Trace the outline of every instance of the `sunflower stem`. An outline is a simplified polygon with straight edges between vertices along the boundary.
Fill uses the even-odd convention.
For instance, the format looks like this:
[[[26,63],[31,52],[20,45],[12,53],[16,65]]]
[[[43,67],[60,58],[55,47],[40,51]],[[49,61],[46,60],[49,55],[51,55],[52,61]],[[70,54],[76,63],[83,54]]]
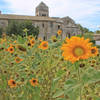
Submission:
[[[81,83],[80,76],[80,68],[78,66],[78,78],[80,83]],[[80,100],[82,100],[81,88],[82,90],[81,85],[79,90]]]

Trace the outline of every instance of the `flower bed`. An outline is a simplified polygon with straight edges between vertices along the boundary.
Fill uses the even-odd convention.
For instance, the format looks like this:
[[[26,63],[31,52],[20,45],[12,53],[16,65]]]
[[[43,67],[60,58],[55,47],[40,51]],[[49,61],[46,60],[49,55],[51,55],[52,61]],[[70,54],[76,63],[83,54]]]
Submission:
[[[37,41],[33,36],[27,36],[23,38],[19,36],[18,37],[14,36],[10,37],[6,36],[0,38],[0,100],[100,100],[100,56],[97,48],[92,46],[92,45],[89,41],[89,39],[80,38],[74,36],[69,39],[67,37],[65,40],[61,40],[61,36],[60,38],[61,33],[59,32],[58,38],[53,38],[48,41],[43,41],[40,37]]]

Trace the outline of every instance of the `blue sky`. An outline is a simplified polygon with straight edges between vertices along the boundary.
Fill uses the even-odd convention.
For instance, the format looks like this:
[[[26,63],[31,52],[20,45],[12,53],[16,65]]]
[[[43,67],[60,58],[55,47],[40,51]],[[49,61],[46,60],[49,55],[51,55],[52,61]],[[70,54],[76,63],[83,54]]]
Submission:
[[[0,9],[2,12],[2,14],[9,14],[26,15],[33,15],[34,17],[35,13],[35,7],[42,1],[48,5],[49,6],[50,16],[53,17],[63,17],[68,16],[72,18],[77,22],[75,23],[79,23],[83,26],[88,28],[93,31],[95,31],[99,29],[100,31],[100,4],[100,0],[0,0]]]

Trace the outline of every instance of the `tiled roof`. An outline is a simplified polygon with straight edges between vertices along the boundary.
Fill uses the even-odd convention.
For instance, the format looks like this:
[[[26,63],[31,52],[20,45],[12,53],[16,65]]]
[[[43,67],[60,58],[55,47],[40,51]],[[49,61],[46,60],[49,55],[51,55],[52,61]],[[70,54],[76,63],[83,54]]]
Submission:
[[[27,20],[40,21],[54,21],[55,23],[56,19],[50,17],[46,17],[34,16],[28,16],[22,15],[18,15],[4,14],[0,14],[0,19],[8,19],[6,20],[11,19],[18,20],[16,19],[21,20]]]

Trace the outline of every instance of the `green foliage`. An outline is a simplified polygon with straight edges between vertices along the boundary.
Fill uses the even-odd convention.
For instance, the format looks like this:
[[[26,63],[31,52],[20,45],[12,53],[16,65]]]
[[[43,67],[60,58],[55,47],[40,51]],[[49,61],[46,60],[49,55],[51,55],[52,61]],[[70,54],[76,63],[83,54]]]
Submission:
[[[87,32],[89,33],[84,33],[84,35],[82,35],[86,38],[90,38],[88,39],[93,40],[93,33]]]
[[[84,37],[85,39],[89,38],[90,39],[90,43],[91,41],[95,46],[95,40],[93,40],[93,33],[85,33],[82,35],[83,34],[76,35],[79,37]]]
[[[89,41],[93,43],[94,46],[96,43],[96,41],[94,40]]]
[[[28,35],[32,35],[36,37],[37,37],[39,33],[39,29],[40,28],[36,27],[33,26],[31,21],[17,21],[11,20],[10,19],[9,24],[7,28],[7,34],[10,35],[12,34],[24,36],[26,35],[24,31],[23,31],[25,28],[28,29]]]
[[[28,46],[27,44],[29,41],[27,37],[23,37],[18,35],[19,36],[13,37],[15,38],[7,36],[7,41],[5,42],[0,45],[1,49],[3,47],[4,49],[0,51],[0,85],[0,100],[85,100],[89,100],[89,96],[90,97],[95,100],[100,100],[100,94],[99,96],[100,90],[100,65],[99,60],[100,62],[100,56],[93,57],[86,60],[81,60],[73,64],[69,62],[64,60],[62,56],[61,46],[64,41],[61,41],[61,39],[57,38],[57,42],[53,42],[52,40],[49,40],[49,48],[46,50],[41,50],[41,49],[37,47],[41,44],[39,40],[35,40],[35,43],[33,47]],[[17,84],[18,85],[14,88],[10,88],[8,84],[8,80],[11,79],[11,78],[15,80]],[[38,79],[38,85],[35,87],[31,85],[30,81],[33,77],[34,78]],[[5,51],[9,46],[11,43],[14,47],[14,51],[11,55],[8,51]],[[23,61],[19,63],[16,63],[15,59],[16,57],[17,56],[23,59]],[[84,63],[84,67],[80,67],[79,65]],[[20,49],[15,45],[20,45]],[[94,64],[94,67],[91,67],[91,64]],[[82,98],[83,99],[80,99],[80,94]],[[14,42],[15,40],[16,38],[16,43]],[[28,30],[24,30],[25,32]],[[95,63],[93,62],[95,59]]]
[[[100,34],[100,30],[98,30],[94,33],[99,34]]]
[[[82,26],[83,25],[77,24],[80,29],[82,32],[83,33],[90,33],[88,32],[92,33],[94,33],[87,28]]]

